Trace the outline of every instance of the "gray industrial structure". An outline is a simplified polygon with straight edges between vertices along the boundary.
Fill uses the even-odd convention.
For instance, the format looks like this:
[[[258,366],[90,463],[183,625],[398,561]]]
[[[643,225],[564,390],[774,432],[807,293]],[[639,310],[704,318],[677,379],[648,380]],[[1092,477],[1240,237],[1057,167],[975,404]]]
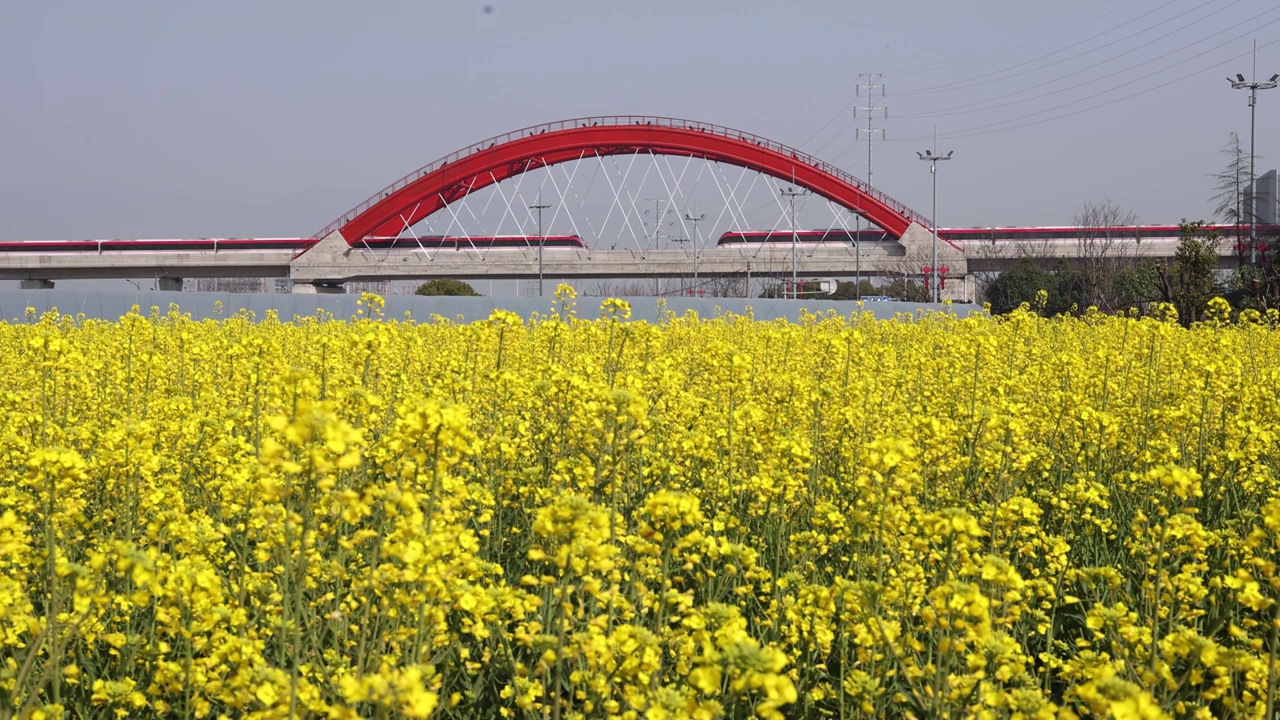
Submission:
[[[1261,175],[1255,180],[1252,195],[1254,202],[1253,212],[1251,214],[1256,223],[1264,225],[1280,224],[1280,179],[1275,168]]]

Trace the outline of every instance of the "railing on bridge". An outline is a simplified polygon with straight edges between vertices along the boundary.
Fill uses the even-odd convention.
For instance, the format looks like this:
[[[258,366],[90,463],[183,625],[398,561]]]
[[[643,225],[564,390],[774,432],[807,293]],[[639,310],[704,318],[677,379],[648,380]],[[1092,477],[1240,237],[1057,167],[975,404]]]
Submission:
[[[363,212],[392,193],[448,164],[499,145],[544,133],[592,127],[646,125],[706,133],[751,143],[792,158],[851,185],[927,229],[930,225],[927,219],[896,200],[873,188],[844,170],[796,149],[754,134],[708,123],[659,116],[623,115],[576,118],[546,123],[504,133],[470,145],[421,167],[390,184],[326,226],[313,237],[318,240],[346,225]]]

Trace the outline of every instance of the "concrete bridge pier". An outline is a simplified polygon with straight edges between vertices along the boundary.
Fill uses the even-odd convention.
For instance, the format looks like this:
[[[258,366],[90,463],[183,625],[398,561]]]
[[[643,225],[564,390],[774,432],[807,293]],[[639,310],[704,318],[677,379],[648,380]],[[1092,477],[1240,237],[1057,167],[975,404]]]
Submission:
[[[946,266],[948,270],[946,287],[941,289],[938,299],[967,302],[972,301],[976,293],[973,277],[970,273],[966,256],[953,245],[940,238],[937,242],[937,266]],[[913,274],[933,264],[933,241],[932,232],[914,221],[899,240],[905,251],[909,271]]]
[[[54,289],[54,282],[50,280],[36,279],[25,279],[20,281],[20,286],[22,290],[45,289]]]
[[[184,282],[182,277],[162,277],[156,278],[156,289],[160,291],[182,291]]]

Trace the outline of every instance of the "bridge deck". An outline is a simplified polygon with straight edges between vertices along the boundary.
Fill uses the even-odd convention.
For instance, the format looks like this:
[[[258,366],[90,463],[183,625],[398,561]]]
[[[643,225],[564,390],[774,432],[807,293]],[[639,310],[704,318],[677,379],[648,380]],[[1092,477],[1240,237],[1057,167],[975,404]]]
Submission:
[[[137,252],[108,253],[0,254],[0,279],[15,280],[103,279],[159,277],[201,278],[206,277],[288,277],[293,252],[221,252],[217,253],[159,252]]]
[[[370,250],[356,247],[339,254],[307,253],[295,259],[293,251],[225,250],[211,252],[151,251],[144,249],[113,252],[0,253],[0,280],[102,279],[152,277],[290,277],[303,281],[383,280],[446,277],[478,279],[529,279],[538,276],[537,249],[460,250]],[[543,250],[543,276],[559,278],[685,277],[693,274],[785,276],[792,272],[790,243],[707,248],[699,252],[696,263],[691,248],[647,251],[549,248]],[[798,245],[796,255],[796,273],[806,277],[900,274],[917,274],[930,259],[921,255],[921,244],[909,253],[901,243],[864,243],[860,254],[846,245]],[[952,274],[1000,271],[1024,259],[1043,262],[1079,260],[1082,252],[1074,241],[1041,242],[1034,244],[967,242],[963,257],[940,256],[940,264],[952,263]],[[1111,250],[1111,257],[1170,258],[1176,250],[1176,240],[1145,241],[1139,245],[1121,243]],[[1219,254],[1228,265],[1235,253],[1224,241]]]

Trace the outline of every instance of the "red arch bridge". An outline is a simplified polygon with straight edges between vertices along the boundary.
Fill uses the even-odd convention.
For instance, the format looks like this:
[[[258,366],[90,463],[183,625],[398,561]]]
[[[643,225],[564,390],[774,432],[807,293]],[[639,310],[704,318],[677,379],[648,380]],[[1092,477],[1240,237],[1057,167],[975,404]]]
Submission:
[[[400,178],[318,232],[316,245],[299,254],[290,270],[294,280],[332,286],[349,279],[394,279],[432,275],[466,278],[507,278],[539,276],[568,279],[666,277],[696,282],[696,277],[735,275],[778,276],[851,275],[904,270],[933,256],[923,252],[931,239],[924,219],[908,207],[833,166],[797,150],[755,135],[701,122],[649,116],[612,116],[572,119],[519,130],[468,146]],[[809,218],[848,238],[865,226],[880,231],[874,245],[848,242],[797,243],[742,243],[735,247],[714,241],[725,233],[759,230],[776,233],[798,229],[796,198]],[[529,238],[524,252],[498,252],[492,237]],[[585,240],[578,246],[546,246],[547,229]],[[423,231],[429,239],[452,238],[454,252],[419,245]],[[962,269],[963,253],[944,242],[943,260]],[[394,249],[381,245],[390,237],[399,243]]]
[[[450,277],[464,279],[567,279],[677,278],[692,291],[713,277],[799,278],[901,275],[929,278],[935,264],[949,274],[944,296],[971,298],[970,271],[998,269],[1007,241],[942,232],[934,262],[930,223],[909,208],[831,164],[759,136],[702,122],[647,116],[603,116],[553,122],[489,138],[427,164],[382,189],[309,238],[0,242],[0,278],[23,280],[29,288],[68,278],[157,277],[161,288],[181,287],[182,277],[291,277],[296,291],[340,291],[346,282]],[[1044,257],[1074,257],[1070,242],[1041,242]],[[1147,241],[1146,253],[1164,254],[1160,242]]]

